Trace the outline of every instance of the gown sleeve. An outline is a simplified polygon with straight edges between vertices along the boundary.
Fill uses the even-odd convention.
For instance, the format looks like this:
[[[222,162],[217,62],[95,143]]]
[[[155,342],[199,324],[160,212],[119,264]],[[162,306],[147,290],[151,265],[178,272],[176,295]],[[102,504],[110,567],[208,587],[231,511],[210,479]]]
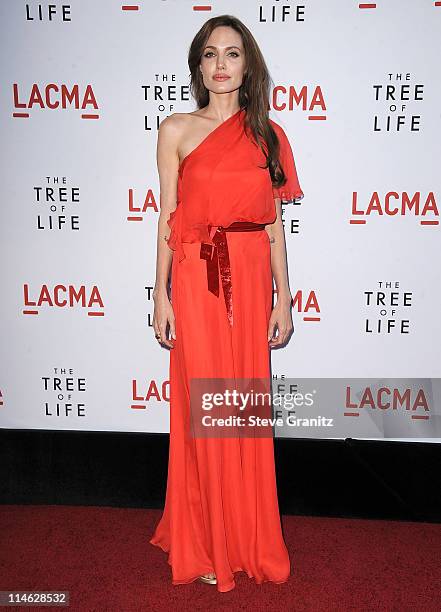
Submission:
[[[176,251],[179,263],[186,258],[181,239],[182,237],[182,203],[178,203],[176,209],[171,212],[169,218],[167,222],[171,230],[169,237],[168,244],[169,248]]]
[[[297,174],[292,148],[283,128],[277,124],[273,123],[273,126],[276,131],[280,144],[280,155],[279,160],[283,168],[287,180],[285,184],[277,188],[273,186],[273,198],[279,198],[285,202],[298,202],[305,196],[300,186]]]

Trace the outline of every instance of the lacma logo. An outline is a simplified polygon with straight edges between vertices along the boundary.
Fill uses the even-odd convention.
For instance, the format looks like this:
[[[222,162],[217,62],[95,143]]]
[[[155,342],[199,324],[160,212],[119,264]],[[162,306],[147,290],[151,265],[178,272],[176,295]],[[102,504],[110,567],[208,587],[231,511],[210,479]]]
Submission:
[[[43,285],[35,291],[32,290],[29,284],[24,284],[23,288],[24,292],[24,305],[23,314],[28,315],[38,315],[42,309],[77,309],[86,310],[88,316],[104,316],[104,304],[97,286],[95,285],[90,289],[84,285],[77,288],[72,285],[66,285],[60,284],[50,287],[47,285]]]
[[[69,86],[65,84],[60,84],[50,83],[45,85],[41,85],[34,83],[29,91],[22,87],[17,83],[13,83],[13,107],[14,105],[13,117],[20,118],[30,118],[30,110],[47,111],[73,110],[90,111],[81,113],[81,118],[88,119],[98,119],[100,114],[96,111],[100,110],[91,84],[87,85],[84,90],[77,84]]]

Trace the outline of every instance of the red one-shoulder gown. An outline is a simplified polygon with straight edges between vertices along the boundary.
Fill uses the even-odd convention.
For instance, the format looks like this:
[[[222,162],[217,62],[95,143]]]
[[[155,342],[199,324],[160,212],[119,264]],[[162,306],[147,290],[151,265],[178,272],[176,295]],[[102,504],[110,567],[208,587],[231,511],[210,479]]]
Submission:
[[[265,581],[286,582],[290,574],[290,560],[281,529],[275,474],[273,441],[272,437],[195,438],[189,432],[189,391],[191,378],[270,378],[270,353],[267,334],[272,305],[273,287],[269,236],[266,231],[227,232],[232,294],[232,320],[228,319],[222,285],[218,296],[208,290],[206,261],[201,256],[201,243],[212,244],[210,228],[242,221],[270,224],[276,220],[275,197],[290,202],[304,197],[298,179],[291,146],[282,127],[270,120],[280,140],[280,158],[287,180],[283,188],[273,188],[264,155],[243,129],[247,110],[241,109],[213,130],[180,164],[178,180],[178,202],[168,221],[171,231],[168,244],[174,251],[171,275],[171,298],[176,324],[176,339],[170,353],[170,439],[167,490],[164,511],[150,542],[167,552],[174,585],[190,583],[203,574],[216,573],[218,591],[225,592],[235,588],[234,572],[244,571],[259,584]]]

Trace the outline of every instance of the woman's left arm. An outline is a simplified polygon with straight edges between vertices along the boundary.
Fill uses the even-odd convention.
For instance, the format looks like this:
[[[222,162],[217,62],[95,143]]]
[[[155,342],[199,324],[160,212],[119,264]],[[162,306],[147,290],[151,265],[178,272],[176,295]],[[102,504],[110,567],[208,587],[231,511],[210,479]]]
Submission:
[[[289,284],[287,268],[286,247],[284,229],[282,221],[282,211],[280,198],[275,198],[277,217],[273,224],[266,225],[265,229],[269,236],[271,248],[271,265],[273,277],[275,281],[277,293],[277,301],[272,311],[268,328],[268,341],[271,348],[277,346],[282,345],[287,339],[293,330],[293,326],[291,313],[292,299]],[[277,338],[275,335],[275,331],[276,325],[278,332]]]

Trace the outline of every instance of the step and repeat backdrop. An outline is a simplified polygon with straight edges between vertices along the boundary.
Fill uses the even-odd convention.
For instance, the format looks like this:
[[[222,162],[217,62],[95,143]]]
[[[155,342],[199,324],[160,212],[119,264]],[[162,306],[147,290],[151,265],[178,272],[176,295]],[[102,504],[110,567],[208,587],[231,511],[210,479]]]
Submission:
[[[439,218],[441,135],[439,59],[440,55],[441,3],[430,0],[379,0],[370,4],[347,0],[216,1],[202,5],[188,0],[151,0],[126,4],[113,0],[50,2],[2,0],[0,7],[2,30],[2,79],[0,117],[2,138],[1,223],[1,317],[0,428],[169,432],[169,351],[157,344],[152,325],[157,226],[160,199],[156,160],[157,127],[170,113],[196,110],[189,91],[188,48],[193,37],[208,17],[232,13],[250,27],[264,55],[273,80],[270,116],[286,130],[293,149],[304,200],[283,206],[295,330],[286,348],[272,351],[272,376],[277,385],[314,401],[292,404],[293,423],[277,432],[281,436],[439,440],[441,405],[441,247]]]

